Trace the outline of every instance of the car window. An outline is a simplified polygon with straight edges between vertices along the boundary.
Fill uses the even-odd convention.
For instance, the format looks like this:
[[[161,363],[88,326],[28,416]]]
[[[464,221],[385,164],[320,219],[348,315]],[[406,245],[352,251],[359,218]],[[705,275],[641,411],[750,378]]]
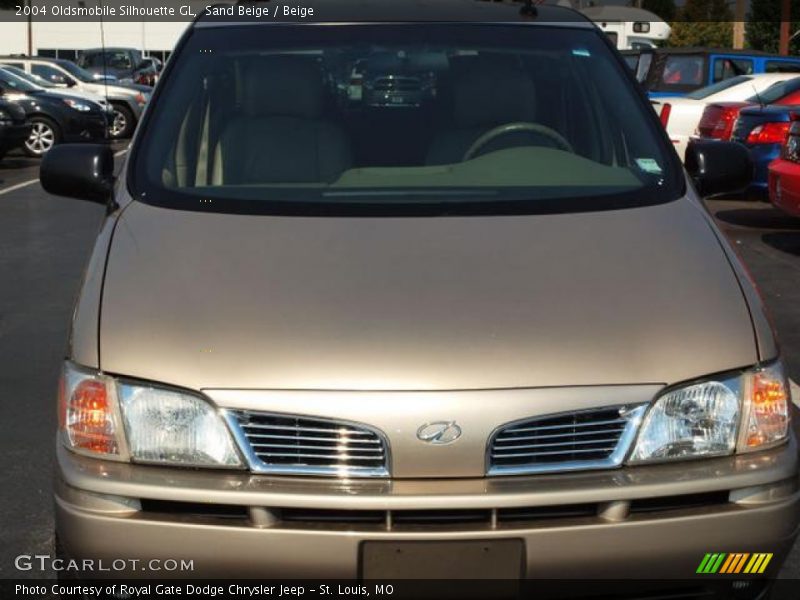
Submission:
[[[698,55],[669,55],[666,59],[661,78],[661,83],[665,85],[702,85],[704,82],[704,60],[702,56]]]
[[[70,61],[64,60],[59,62],[59,66],[62,68],[78,80],[86,83],[95,81],[92,74]]]
[[[33,84],[41,87],[50,88],[56,87],[56,86],[43,78],[28,72],[21,68],[16,67],[12,65],[4,64],[2,68]]]
[[[746,82],[752,80],[752,77],[748,76],[737,76],[702,88],[690,93],[686,94],[686,97],[691,99],[702,100],[712,95],[728,89]]]
[[[713,67],[713,82],[718,82],[740,75],[752,74],[754,70],[754,64],[752,59],[731,58],[727,57],[723,58],[714,58]]]
[[[0,69],[0,85],[4,91],[14,93],[25,93],[39,91],[41,88],[21,78],[6,70]]]
[[[779,73],[783,72],[792,73],[800,73],[800,63],[791,61],[767,60],[765,66],[765,71],[768,73]]]
[[[108,60],[109,55],[101,52],[94,52],[92,53],[85,53],[81,55],[79,62],[79,66],[83,68],[93,68],[102,67],[106,64],[112,66]]]
[[[800,77],[790,79],[774,83],[765,90],[748,98],[748,102],[767,104],[771,104],[775,103],[789,95],[800,91]]]
[[[58,69],[46,64],[33,63],[31,66],[31,72],[35,75],[53,84],[66,82],[66,77],[64,73]]]
[[[539,210],[543,205],[566,211],[571,206],[640,205],[672,199],[683,184],[657,121],[624,74],[625,67],[595,31],[504,26],[416,25],[270,28],[269,37],[258,26],[194,30],[161,90],[157,101],[147,110],[152,117],[136,150],[136,175],[131,182],[145,201],[192,209],[290,212],[308,210],[326,212],[372,210],[395,212],[420,209],[451,213],[478,211]]]
[[[127,52],[117,51],[106,53],[108,66],[117,69],[132,69],[132,64],[130,58]]]

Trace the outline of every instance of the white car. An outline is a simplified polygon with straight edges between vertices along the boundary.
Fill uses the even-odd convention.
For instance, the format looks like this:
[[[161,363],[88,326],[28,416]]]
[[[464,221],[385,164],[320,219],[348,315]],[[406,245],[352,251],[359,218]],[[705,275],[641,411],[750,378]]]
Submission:
[[[661,97],[651,101],[655,110],[659,114],[668,134],[682,161],[683,160],[688,142],[694,135],[706,105],[714,102],[749,101],[758,104],[758,95],[773,84],[793,78],[798,75],[790,73],[770,73],[764,74],[736,76],[697,90],[681,97]]]

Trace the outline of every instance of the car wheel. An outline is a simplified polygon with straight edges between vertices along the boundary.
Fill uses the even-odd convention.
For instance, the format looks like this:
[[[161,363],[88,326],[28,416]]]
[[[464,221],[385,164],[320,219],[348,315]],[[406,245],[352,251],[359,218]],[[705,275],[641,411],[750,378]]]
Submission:
[[[26,154],[31,157],[41,157],[55,145],[60,141],[61,135],[57,124],[47,117],[39,116],[35,116],[31,118],[32,129],[29,138],[24,142],[23,149]]]
[[[131,110],[126,106],[119,104],[113,104],[113,120],[109,128],[109,134],[112,139],[119,139],[129,137],[132,133],[135,123],[134,116]]]

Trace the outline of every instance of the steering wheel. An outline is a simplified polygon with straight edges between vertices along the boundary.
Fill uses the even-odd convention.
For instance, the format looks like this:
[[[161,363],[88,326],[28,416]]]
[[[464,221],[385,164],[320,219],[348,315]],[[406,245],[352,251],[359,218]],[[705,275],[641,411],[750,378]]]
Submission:
[[[524,132],[530,132],[542,135],[547,138],[556,143],[559,148],[574,154],[574,149],[568,141],[560,134],[556,131],[544,125],[531,122],[514,122],[495,127],[479,137],[469,148],[462,158],[462,162],[474,158],[478,151],[495,139],[510,134]]]

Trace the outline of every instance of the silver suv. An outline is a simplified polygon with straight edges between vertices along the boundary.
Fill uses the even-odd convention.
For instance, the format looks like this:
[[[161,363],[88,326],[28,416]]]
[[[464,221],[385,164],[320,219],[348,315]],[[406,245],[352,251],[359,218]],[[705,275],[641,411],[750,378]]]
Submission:
[[[68,60],[39,57],[13,57],[0,57],[0,65],[10,65],[42,78],[52,84],[72,90],[92,93],[107,99],[114,109],[114,118],[108,132],[112,138],[126,138],[131,136],[151,95],[151,89],[146,86],[124,86],[96,79],[92,74]]]

